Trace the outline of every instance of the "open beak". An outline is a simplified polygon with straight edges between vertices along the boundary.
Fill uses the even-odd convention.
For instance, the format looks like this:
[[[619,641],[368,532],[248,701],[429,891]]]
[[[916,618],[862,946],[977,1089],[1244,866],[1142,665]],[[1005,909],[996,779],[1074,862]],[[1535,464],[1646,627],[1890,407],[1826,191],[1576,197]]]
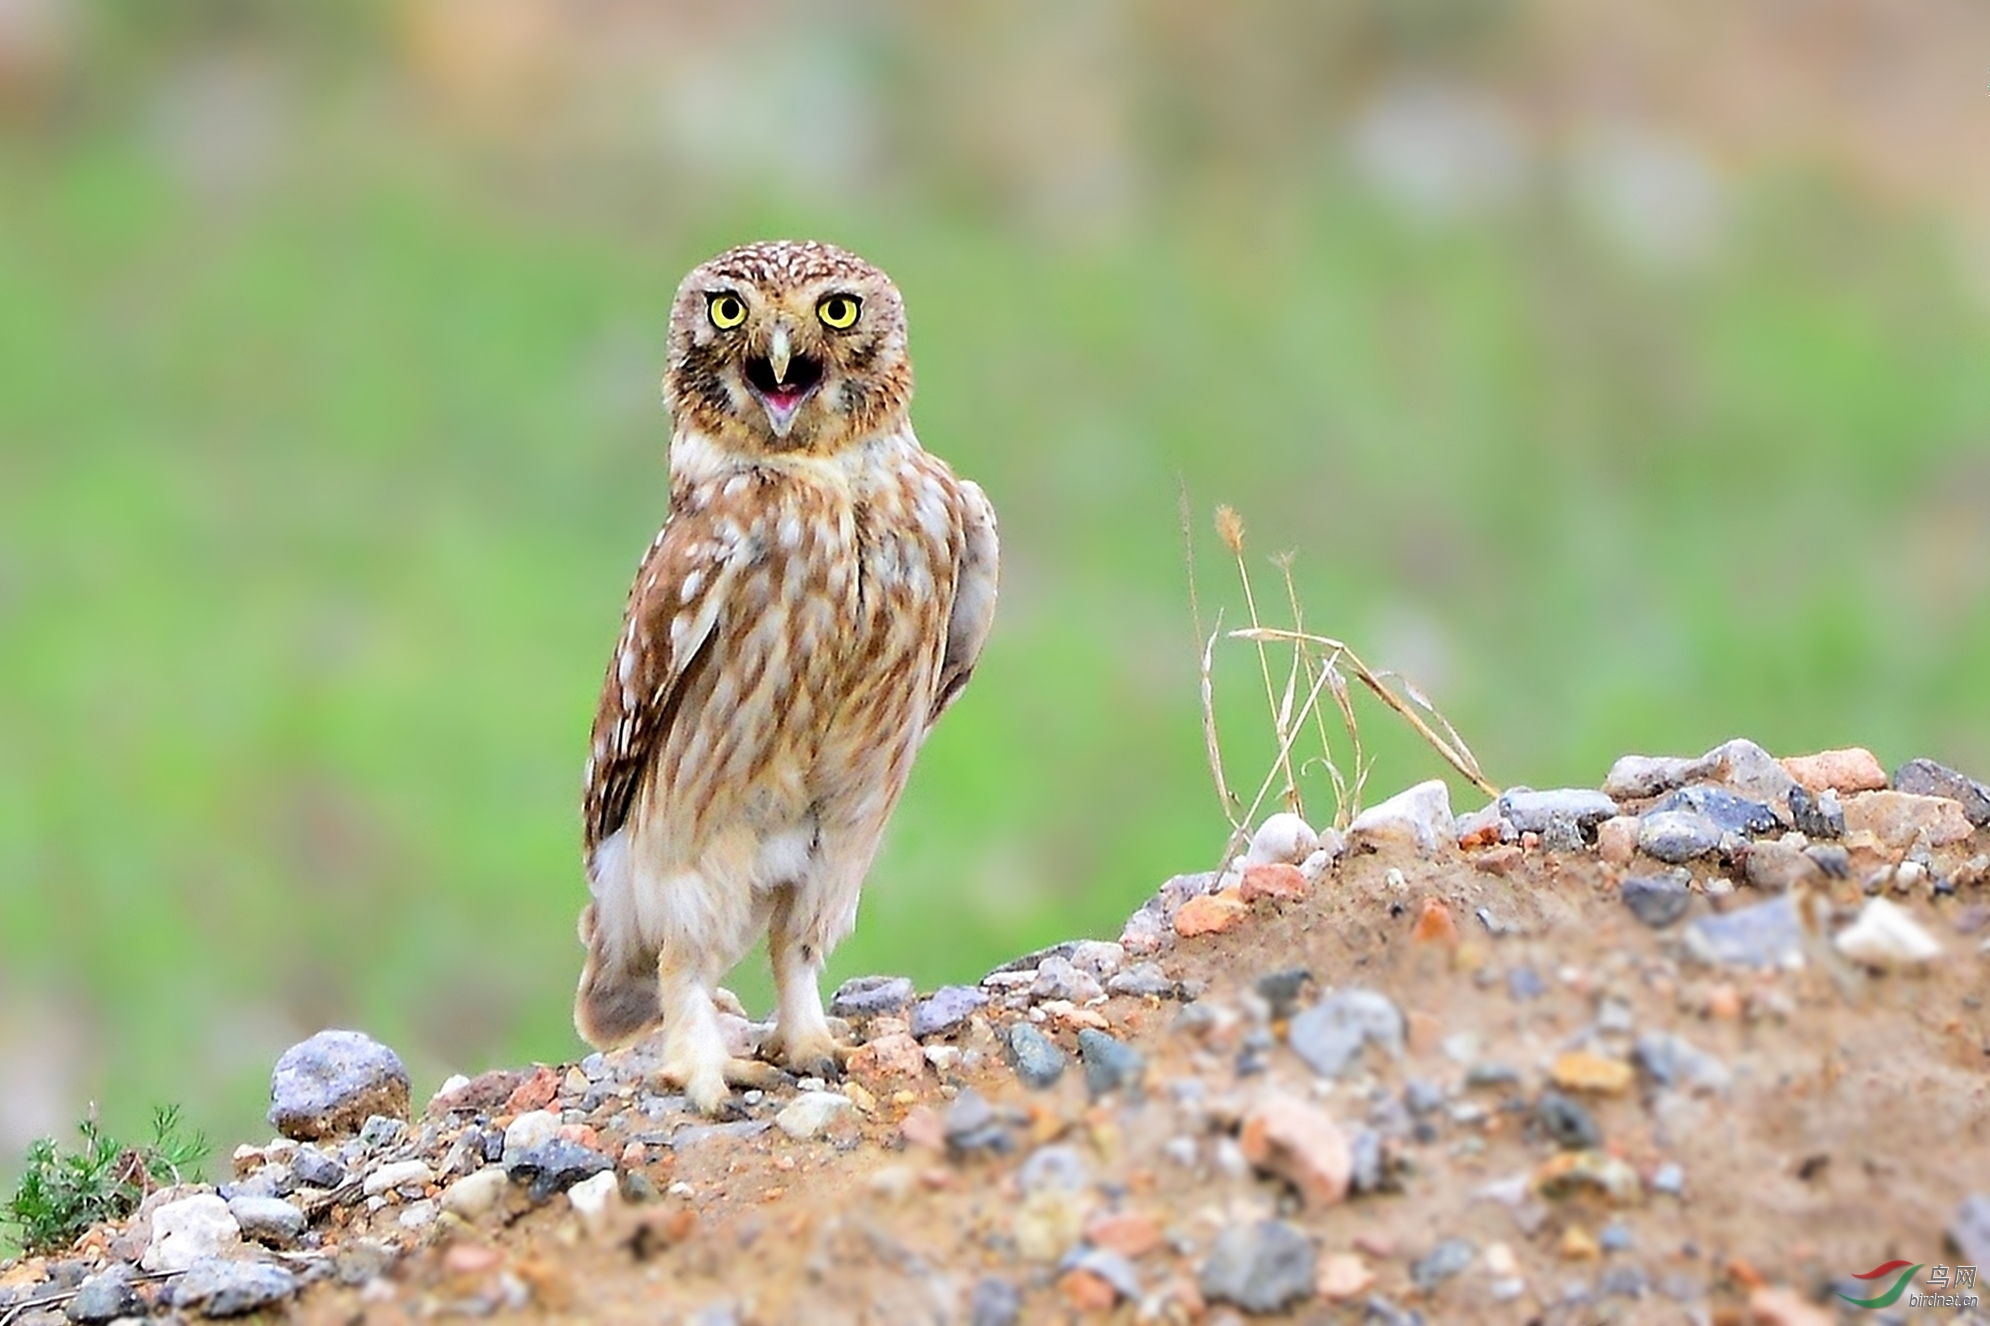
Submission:
[[[748,358],[745,370],[746,381],[766,411],[775,436],[787,437],[802,406],[819,386],[823,375],[823,365],[814,356],[794,352],[786,323],[777,323],[771,335],[765,357]]]

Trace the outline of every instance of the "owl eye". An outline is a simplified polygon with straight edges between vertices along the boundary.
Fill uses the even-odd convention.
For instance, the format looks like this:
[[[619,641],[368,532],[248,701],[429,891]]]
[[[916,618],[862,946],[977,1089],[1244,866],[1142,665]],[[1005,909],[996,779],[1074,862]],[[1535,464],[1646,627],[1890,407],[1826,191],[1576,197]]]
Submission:
[[[708,312],[713,325],[722,330],[737,327],[745,320],[746,310],[743,301],[736,295],[729,293],[717,293],[708,297]]]
[[[816,311],[819,319],[826,326],[835,330],[847,330],[857,322],[861,308],[861,301],[855,296],[844,294],[832,294],[825,297],[818,302]]]

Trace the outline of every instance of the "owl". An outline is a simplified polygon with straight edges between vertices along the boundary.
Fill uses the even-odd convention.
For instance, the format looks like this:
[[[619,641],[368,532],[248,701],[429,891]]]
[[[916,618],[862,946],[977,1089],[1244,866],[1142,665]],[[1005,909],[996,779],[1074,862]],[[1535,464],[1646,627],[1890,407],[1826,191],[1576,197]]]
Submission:
[[[669,514],[638,570],[594,718],[583,800],[584,858],[591,897],[578,922],[586,956],[574,1008],[577,1031],[604,1049],[659,1033],[664,1076],[708,1114],[726,1109],[731,1085],[765,1085],[769,1064],[730,1056],[717,1018],[718,982],[765,933],[778,1005],[763,1057],[802,1075],[836,1077],[848,1049],[833,1040],[818,990],[825,959],[853,927],[862,884],[927,732],[968,681],[991,626],[999,577],[996,517],[982,490],[920,447],[908,415],[913,382],[901,293],[884,273],[847,251],[816,242],[763,242],[730,250],[692,270],[671,306],[664,393],[672,417]]]

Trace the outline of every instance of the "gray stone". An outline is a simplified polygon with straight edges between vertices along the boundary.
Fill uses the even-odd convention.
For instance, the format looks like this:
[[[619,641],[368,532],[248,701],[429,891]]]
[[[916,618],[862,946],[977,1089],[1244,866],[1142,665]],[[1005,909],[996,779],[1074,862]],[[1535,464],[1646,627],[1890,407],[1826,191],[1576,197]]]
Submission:
[[[1100,1278],[1110,1285],[1122,1299],[1137,1302],[1141,1296],[1141,1287],[1138,1274],[1132,1262],[1122,1254],[1108,1249],[1081,1246],[1076,1248],[1060,1262],[1060,1270],[1083,1270]]]
[[[1433,779],[1413,786],[1356,815],[1348,829],[1349,840],[1379,844],[1390,842],[1405,842],[1428,854],[1457,843],[1456,823],[1450,807],[1448,786],[1442,781]]]
[[[1604,795],[1619,799],[1641,800],[1658,795],[1706,775],[1710,769],[1707,758],[1661,757],[1627,755],[1617,760],[1603,782]]]
[[[1066,1144],[1049,1144],[1037,1148],[1024,1162],[1017,1173],[1018,1184],[1025,1195],[1043,1192],[1081,1193],[1089,1184],[1091,1177],[1088,1165],[1077,1149]]]
[[[369,1150],[377,1150],[393,1146],[406,1136],[408,1128],[407,1123],[401,1119],[376,1114],[368,1117],[359,1132],[358,1139],[361,1146]]]
[[[1772,807],[1787,805],[1789,789],[1798,785],[1774,756],[1752,740],[1737,738],[1710,750],[1705,757],[1708,777],[1747,797]]]
[[[1919,758],[1906,763],[1893,774],[1892,785],[1894,790],[1913,794],[1946,797],[1961,804],[1966,818],[1977,827],[1990,826],[1990,787],[1932,760]]]
[[[1718,848],[1722,835],[1720,827],[1705,815],[1690,811],[1662,811],[1645,814],[1640,821],[1638,847],[1646,854],[1667,863],[1678,864],[1712,853]]]
[[[1015,1146],[1009,1130],[986,1099],[971,1087],[963,1088],[947,1108],[943,1124],[946,1141],[950,1152],[962,1155],[983,1150],[1005,1155]]]
[[[1121,969],[1125,960],[1125,948],[1116,942],[1099,940],[1080,940],[1073,943],[1068,959],[1077,969],[1102,981],[1111,977]]]
[[[775,1116],[776,1126],[788,1136],[797,1140],[809,1140],[818,1136],[852,1104],[848,1097],[829,1091],[804,1091]]]
[[[1683,1192],[1683,1167],[1676,1162],[1664,1162],[1654,1172],[1651,1186],[1654,1191],[1676,1196]]]
[[[75,1295],[64,1308],[64,1314],[70,1321],[80,1323],[103,1323],[127,1316],[142,1315],[142,1303],[134,1288],[136,1271],[127,1264],[114,1262],[103,1271],[82,1281]]]
[[[1964,1263],[1979,1266],[1990,1265],[1990,1193],[1976,1193],[1965,1198],[1950,1219],[1947,1228],[1948,1237]]]
[[[1769,901],[1725,913],[1702,916],[1689,923],[1684,932],[1685,948],[1696,959],[1708,965],[1727,965],[1759,967],[1800,965],[1802,952],[1802,936],[1792,895],[1785,894]]]
[[[344,1183],[347,1177],[345,1167],[334,1157],[327,1155],[308,1144],[299,1147],[290,1160],[292,1173],[300,1184],[321,1189],[333,1189]]]
[[[829,1012],[836,1016],[848,1018],[867,1018],[899,1012],[911,1004],[916,994],[912,980],[903,976],[869,975],[851,978],[838,987],[831,999]]]
[[[241,1196],[228,1201],[228,1210],[235,1219],[243,1237],[274,1246],[287,1247],[303,1233],[307,1223],[304,1211],[287,1201],[275,1197]]]
[[[1599,1295],[1605,1297],[1642,1298],[1649,1288],[1649,1281],[1644,1271],[1635,1266],[1615,1266],[1605,1271],[1599,1283]],[[1605,1244],[1605,1251],[1612,1250]],[[1621,1230],[1622,1226],[1612,1227]]]
[[[1356,1132],[1350,1145],[1351,1162],[1349,1191],[1352,1195],[1382,1191],[1388,1182],[1382,1135],[1373,1128],[1365,1128]]]
[[[613,1160],[600,1152],[570,1140],[556,1137],[507,1160],[504,1167],[513,1180],[527,1185],[529,1198],[540,1204],[584,1179],[613,1168]]]
[[[1143,997],[1175,998],[1180,992],[1178,983],[1166,975],[1157,963],[1142,962],[1118,971],[1107,980],[1105,988],[1109,994]]]
[[[1401,1012],[1386,996],[1365,989],[1351,989],[1334,994],[1292,1019],[1288,1027],[1288,1044],[1319,1076],[1333,1078],[1344,1072],[1366,1044],[1374,1044],[1399,1059],[1404,1049],[1405,1025]]]
[[[1744,797],[1718,787],[1695,785],[1679,789],[1665,797],[1646,812],[1647,817],[1655,814],[1684,811],[1703,815],[1717,825],[1722,832],[1751,837],[1774,832],[1782,826],[1771,805]]]
[[[1732,1073],[1721,1060],[1709,1052],[1699,1049],[1677,1034],[1653,1031],[1639,1036],[1634,1043],[1632,1061],[1661,1087],[1684,1087],[1706,1092],[1725,1091],[1732,1081]]]
[[[1507,972],[1507,985],[1509,997],[1517,1001],[1527,1001],[1537,998],[1546,993],[1546,985],[1532,966],[1518,965]]]
[[[1411,1079],[1404,1085],[1403,1104],[1412,1115],[1421,1116],[1434,1112],[1443,1107],[1446,1097],[1441,1087],[1424,1079]]]
[[[1585,1150],[1601,1147],[1603,1139],[1601,1132],[1587,1109],[1576,1100],[1554,1089],[1544,1089],[1535,1107],[1535,1118],[1555,1144],[1565,1150]]]
[[[930,997],[915,1004],[910,1021],[911,1034],[918,1039],[951,1033],[965,1023],[968,1018],[988,1002],[988,996],[976,986],[948,985],[940,988]]]
[[[720,1139],[744,1140],[760,1135],[773,1127],[772,1118],[749,1118],[709,1124],[693,1124],[679,1128],[666,1135],[638,1134],[637,1139],[648,1143],[655,1140],[669,1146],[674,1150],[685,1150],[711,1140]]]
[[[1467,1239],[1453,1237],[1442,1240],[1427,1254],[1413,1263],[1411,1270],[1412,1281],[1422,1293],[1430,1294],[1446,1280],[1456,1276],[1470,1265],[1476,1255],[1475,1246]]]
[[[1613,1220],[1598,1233],[1598,1244],[1604,1252],[1617,1252],[1631,1250],[1636,1244],[1635,1236],[1630,1227],[1621,1221]]]
[[[1041,1089],[1052,1085],[1062,1076],[1068,1057],[1047,1037],[1027,1022],[1017,1022],[1011,1026],[1007,1037],[1010,1060],[1019,1077],[1030,1087]]]
[[[1096,977],[1077,968],[1068,958],[1054,955],[1044,959],[1037,968],[1037,976],[1030,988],[1031,995],[1039,999],[1060,999],[1078,1003],[1085,1003],[1102,996],[1105,990]]]
[[[1284,1221],[1266,1220],[1254,1224],[1229,1226],[1220,1233],[1200,1269],[1198,1280],[1203,1297],[1211,1302],[1229,1302],[1249,1313],[1272,1313],[1315,1295],[1316,1251],[1308,1235]]]
[[[1022,1296],[1013,1283],[1000,1277],[986,1276],[977,1282],[973,1291],[970,1310],[970,1326],[1016,1326],[1020,1322],[1022,1310]]]
[[[357,1031],[325,1030],[286,1050],[276,1063],[272,1076],[269,1121],[284,1136],[299,1140],[312,1140],[352,1132],[373,1115],[405,1119],[409,1109],[409,1077],[399,1057],[388,1047]]]
[[[1139,1092],[1145,1068],[1145,1058],[1136,1050],[1106,1033],[1086,1027],[1078,1032],[1078,1049],[1089,1093],[1095,1098],[1123,1089]]]
[[[1518,1085],[1521,1079],[1518,1070],[1509,1065],[1496,1062],[1482,1061],[1473,1063],[1466,1069],[1465,1086],[1474,1089]]]
[[[1812,843],[1804,849],[1804,854],[1813,861],[1824,874],[1833,879],[1847,879],[1850,874],[1850,855],[1845,848],[1837,845]]]
[[[1620,884],[1620,898],[1641,922],[1655,929],[1663,929],[1679,921],[1685,914],[1691,902],[1691,894],[1686,882],[1675,873],[1652,876],[1629,876]]]
[[[296,1277],[284,1268],[266,1263],[209,1258],[196,1263],[172,1286],[171,1299],[174,1308],[197,1310],[210,1317],[239,1316],[280,1302],[296,1293],[299,1287]]]
[[[1828,789],[1814,795],[1799,784],[1791,789],[1786,800],[1794,827],[1808,837],[1815,839],[1833,839],[1841,837],[1846,829],[1842,804],[1836,792]]]
[[[1258,978],[1253,987],[1269,1006],[1272,1019],[1289,1019],[1296,1010],[1299,998],[1312,980],[1312,973],[1306,968],[1292,968],[1270,973]]]
[[[1508,791],[1499,798],[1498,804],[1501,816],[1520,833],[1532,832],[1540,836],[1543,845],[1551,850],[1576,851],[1595,839],[1596,824],[1619,813],[1618,804],[1603,793],[1583,789],[1559,789],[1539,792],[1522,788]]]

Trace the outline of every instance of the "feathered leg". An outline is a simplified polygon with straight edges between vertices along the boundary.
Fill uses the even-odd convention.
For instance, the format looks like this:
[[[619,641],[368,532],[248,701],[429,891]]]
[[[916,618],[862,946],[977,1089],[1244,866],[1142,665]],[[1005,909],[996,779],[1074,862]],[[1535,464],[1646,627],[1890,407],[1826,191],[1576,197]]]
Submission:
[[[776,891],[769,919],[768,945],[777,998],[776,1029],[762,1052],[798,1075],[837,1079],[852,1048],[833,1040],[824,1011],[818,984],[831,941],[819,918],[797,904],[798,889],[787,887]]]

